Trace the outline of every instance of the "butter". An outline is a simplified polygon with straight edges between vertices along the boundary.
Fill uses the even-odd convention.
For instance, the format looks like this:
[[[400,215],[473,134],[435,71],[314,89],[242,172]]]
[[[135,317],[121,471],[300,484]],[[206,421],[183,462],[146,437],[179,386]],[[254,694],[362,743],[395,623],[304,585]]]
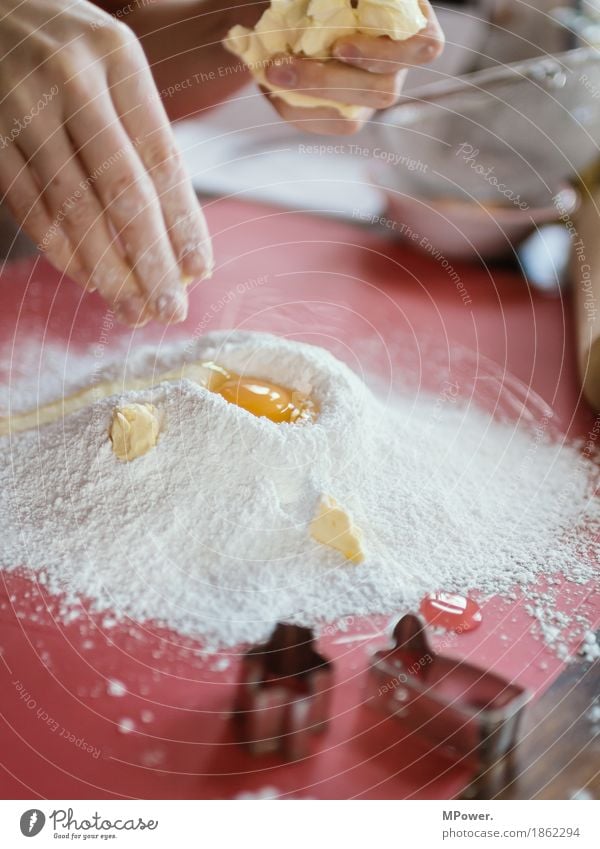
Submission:
[[[425,27],[427,22],[421,11],[418,0],[359,0],[355,8],[349,0],[271,0],[271,4],[263,14],[253,30],[240,26],[233,26],[224,41],[226,47],[245,62],[260,85],[276,93],[290,105],[304,108],[327,107],[336,109],[344,118],[358,118],[365,107],[329,100],[279,88],[269,83],[265,75],[265,67],[273,56],[286,53],[325,60],[331,57],[331,48],[339,38],[359,32],[374,36],[385,36],[398,41],[411,37]]]
[[[113,418],[110,430],[110,436],[113,451],[118,459],[122,461],[130,461],[144,455],[156,445],[160,428],[160,424],[156,408],[150,404],[138,404],[134,403],[121,407],[116,407],[113,412]]]
[[[362,533],[353,523],[351,518],[344,509],[339,506],[334,499],[328,496],[323,496],[317,508],[317,512],[311,523],[310,530],[311,535],[317,542],[340,551],[347,559],[357,563],[363,562],[365,556],[362,543]]]

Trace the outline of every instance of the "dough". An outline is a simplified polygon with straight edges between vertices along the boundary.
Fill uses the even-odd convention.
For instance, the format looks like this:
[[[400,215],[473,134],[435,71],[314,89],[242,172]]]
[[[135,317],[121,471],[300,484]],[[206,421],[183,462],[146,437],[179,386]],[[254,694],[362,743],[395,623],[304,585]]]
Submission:
[[[339,551],[349,560],[360,564],[364,559],[364,553],[362,545],[362,532],[355,527],[349,515],[338,505],[334,499],[328,496],[323,496],[318,506],[316,515],[311,524],[310,529],[311,535],[317,542],[331,547]]]
[[[278,93],[290,105],[301,107],[334,107],[343,117],[352,118],[360,115],[364,107],[349,105],[278,88],[267,81],[264,71],[265,66],[274,55],[289,53],[326,59],[331,56],[331,47],[339,38],[359,32],[374,36],[387,36],[398,41],[411,37],[425,27],[427,22],[417,0],[358,0],[356,8],[352,6],[351,0],[271,0],[271,4],[263,14],[253,30],[240,26],[232,27],[224,41],[226,47],[245,62],[260,85]]]
[[[156,445],[160,428],[160,424],[157,409],[151,404],[140,404],[134,403],[121,407],[116,407],[113,412],[113,418],[110,430],[110,435],[113,451],[120,461],[130,461],[144,455]]]

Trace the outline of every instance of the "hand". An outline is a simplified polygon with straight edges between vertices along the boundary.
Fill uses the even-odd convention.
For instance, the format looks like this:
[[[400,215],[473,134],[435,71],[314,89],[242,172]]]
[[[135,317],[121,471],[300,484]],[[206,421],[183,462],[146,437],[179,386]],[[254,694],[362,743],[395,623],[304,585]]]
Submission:
[[[357,132],[370,118],[375,110],[389,108],[399,100],[407,67],[428,63],[441,54],[444,44],[444,35],[429,2],[421,0],[421,8],[428,22],[426,28],[414,36],[403,41],[395,41],[386,37],[373,37],[360,33],[339,39],[333,47],[333,59],[326,61],[285,56],[279,63],[276,59],[265,71],[269,83],[279,87],[346,104],[352,104],[363,107],[358,118],[345,118],[333,107],[321,107],[309,109],[291,106],[273,92],[262,89],[283,119],[307,132],[329,135],[348,135]]]
[[[210,273],[212,262],[210,239],[204,218],[184,168],[142,48],[129,28],[84,0],[0,0],[0,190],[20,225],[56,267],[90,290],[97,289],[124,322],[139,325],[154,317],[165,322],[182,320],[187,314],[186,282]]]

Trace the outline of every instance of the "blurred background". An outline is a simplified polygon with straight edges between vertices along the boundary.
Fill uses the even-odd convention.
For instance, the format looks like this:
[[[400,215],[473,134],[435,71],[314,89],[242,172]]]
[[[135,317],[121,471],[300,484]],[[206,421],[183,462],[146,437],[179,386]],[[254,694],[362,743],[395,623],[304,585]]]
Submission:
[[[242,195],[292,208],[357,219],[402,239],[402,223],[411,221],[419,232],[429,236],[445,256],[496,258],[509,256],[534,226],[557,219],[555,195],[570,213],[577,207],[577,196],[569,187],[595,159],[600,128],[597,97],[600,92],[600,62],[593,46],[599,42],[598,3],[589,2],[558,8],[554,0],[540,0],[534,6],[517,0],[483,0],[476,2],[434,4],[447,39],[445,53],[431,65],[410,70],[404,91],[406,96],[401,104],[378,114],[358,136],[333,144],[304,135],[282,123],[251,84],[225,105],[176,128],[195,185],[201,194]],[[504,194],[482,172],[494,175],[498,183],[509,187]],[[569,253],[559,236],[558,254]]]
[[[176,125],[177,135],[198,192],[204,196],[241,196],[328,215],[341,216],[387,231],[393,238],[403,238],[402,223],[409,219],[447,256],[497,258],[510,256],[535,226],[557,219],[554,197],[562,191],[561,202],[571,212],[577,205],[577,195],[568,188],[594,162],[600,130],[600,62],[594,48],[600,41],[600,0],[560,5],[554,0],[538,0],[534,5],[516,0],[481,0],[477,2],[447,2],[434,4],[446,36],[446,50],[434,64],[409,71],[403,103],[377,115],[359,135],[335,145],[301,133],[281,121],[252,82],[224,105]],[[547,230],[532,282],[551,290],[564,271],[565,237],[554,233],[555,247]],[[33,249],[24,236],[15,241],[15,229],[8,218],[0,229],[0,250],[15,257]],[[521,208],[480,175],[488,169],[520,199]],[[548,250],[559,267],[554,275],[546,269]],[[468,150],[477,151],[477,156],[466,162]],[[457,154],[458,147],[466,142],[470,147]]]

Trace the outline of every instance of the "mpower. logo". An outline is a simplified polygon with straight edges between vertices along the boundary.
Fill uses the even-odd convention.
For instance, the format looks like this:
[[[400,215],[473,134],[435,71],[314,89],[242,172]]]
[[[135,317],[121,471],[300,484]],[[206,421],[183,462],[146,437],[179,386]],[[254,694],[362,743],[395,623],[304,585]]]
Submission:
[[[23,835],[27,837],[33,837],[39,834],[44,827],[46,818],[43,812],[38,809],[30,809],[23,813],[20,820],[20,828]]]

